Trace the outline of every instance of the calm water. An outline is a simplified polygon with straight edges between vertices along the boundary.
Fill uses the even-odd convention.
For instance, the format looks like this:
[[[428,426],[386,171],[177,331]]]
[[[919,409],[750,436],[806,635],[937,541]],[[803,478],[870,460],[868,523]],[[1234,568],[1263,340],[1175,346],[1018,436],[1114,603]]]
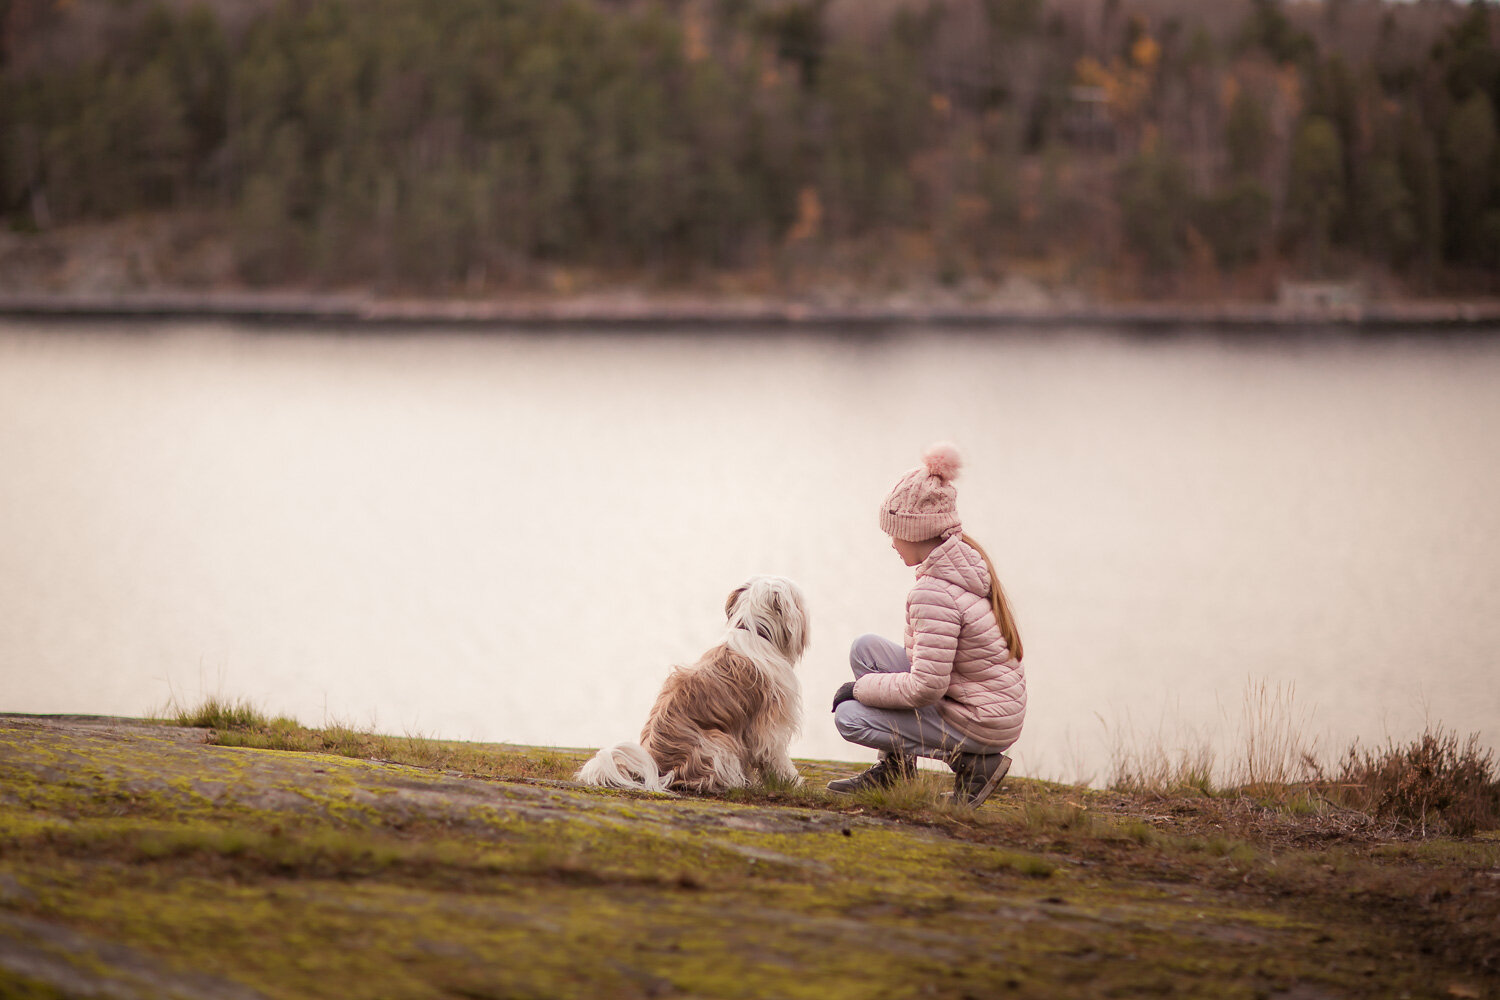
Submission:
[[[867,338],[724,335],[374,335],[250,331],[218,326],[39,327],[0,323],[0,710],[136,714],[205,692],[248,697],[270,711],[457,738],[588,746],[635,735],[664,672],[716,640],[724,595],[750,572],[779,572],[801,581],[809,596],[814,640],[801,672],[808,709],[798,755],[869,759],[836,736],[824,702],[845,677],[848,641],[866,630],[899,637],[909,575],[875,525],[876,504],[931,440],[954,439],[967,453],[959,509],[997,563],[1024,632],[1032,702],[1017,765],[1022,772],[1069,779],[1104,776],[1113,739],[1218,739],[1229,754],[1248,682],[1294,688],[1295,713],[1325,745],[1411,737],[1429,720],[1500,743],[1500,339],[1240,342],[1206,338],[1139,339],[1089,331],[982,334],[921,331]]]

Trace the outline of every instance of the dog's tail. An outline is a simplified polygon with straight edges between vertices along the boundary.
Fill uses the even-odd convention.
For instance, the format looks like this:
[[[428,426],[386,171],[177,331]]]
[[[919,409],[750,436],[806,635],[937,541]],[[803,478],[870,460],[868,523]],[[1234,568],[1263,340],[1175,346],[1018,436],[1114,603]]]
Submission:
[[[611,747],[602,749],[575,774],[575,780],[585,784],[606,787],[667,792],[675,772],[659,773],[656,762],[642,746],[633,742],[623,742]]]

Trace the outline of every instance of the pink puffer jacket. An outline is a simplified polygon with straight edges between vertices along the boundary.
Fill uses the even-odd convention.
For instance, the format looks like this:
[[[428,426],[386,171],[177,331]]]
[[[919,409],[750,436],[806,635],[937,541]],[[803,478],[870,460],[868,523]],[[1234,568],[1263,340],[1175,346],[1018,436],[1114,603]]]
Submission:
[[[990,579],[983,557],[955,533],[943,541],[916,570],[918,581],[908,596],[905,647],[912,666],[909,673],[870,673],[856,681],[854,695],[862,704],[884,708],[916,708],[936,703],[948,722],[974,740],[1004,748],[1015,742],[1021,731],[1027,702],[1022,662],[1013,658],[997,624],[988,598]]]

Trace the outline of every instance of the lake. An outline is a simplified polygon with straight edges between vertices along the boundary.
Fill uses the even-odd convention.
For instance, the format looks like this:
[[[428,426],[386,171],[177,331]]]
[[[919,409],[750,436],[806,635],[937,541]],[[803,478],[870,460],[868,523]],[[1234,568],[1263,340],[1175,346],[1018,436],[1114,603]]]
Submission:
[[[877,504],[932,440],[955,440],[968,462],[957,486],[966,529],[989,548],[1023,631],[1031,702],[1016,771],[1066,780],[1105,780],[1120,743],[1213,744],[1224,761],[1239,753],[1247,686],[1275,691],[1288,718],[1332,756],[1350,741],[1408,740],[1431,723],[1500,740],[1500,337],[1154,336],[1099,330],[903,330],[857,335],[741,331],[478,333],[274,329],[200,323],[0,323],[0,711],[135,714],[216,692],[301,718],[462,739],[588,747],[635,736],[665,672],[717,641],[726,593],[751,572],[792,576],[808,593],[813,641],[801,669],[807,715],[795,755],[870,760],[835,734],[826,702],[847,675],[847,645],[863,631],[899,638],[910,575],[876,525]]]

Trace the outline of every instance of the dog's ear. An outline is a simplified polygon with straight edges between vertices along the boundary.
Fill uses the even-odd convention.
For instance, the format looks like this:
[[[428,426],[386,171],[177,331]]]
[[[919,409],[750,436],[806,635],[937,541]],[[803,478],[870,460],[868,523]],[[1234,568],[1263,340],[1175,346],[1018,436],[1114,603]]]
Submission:
[[[739,587],[730,593],[725,604],[725,613],[726,619],[730,617],[741,598],[748,589],[748,585]]]
[[[782,594],[777,590],[771,589],[766,592],[765,602],[768,613],[765,619],[756,618],[756,630],[759,635],[779,649],[785,649],[789,638],[786,625],[786,608]]]

